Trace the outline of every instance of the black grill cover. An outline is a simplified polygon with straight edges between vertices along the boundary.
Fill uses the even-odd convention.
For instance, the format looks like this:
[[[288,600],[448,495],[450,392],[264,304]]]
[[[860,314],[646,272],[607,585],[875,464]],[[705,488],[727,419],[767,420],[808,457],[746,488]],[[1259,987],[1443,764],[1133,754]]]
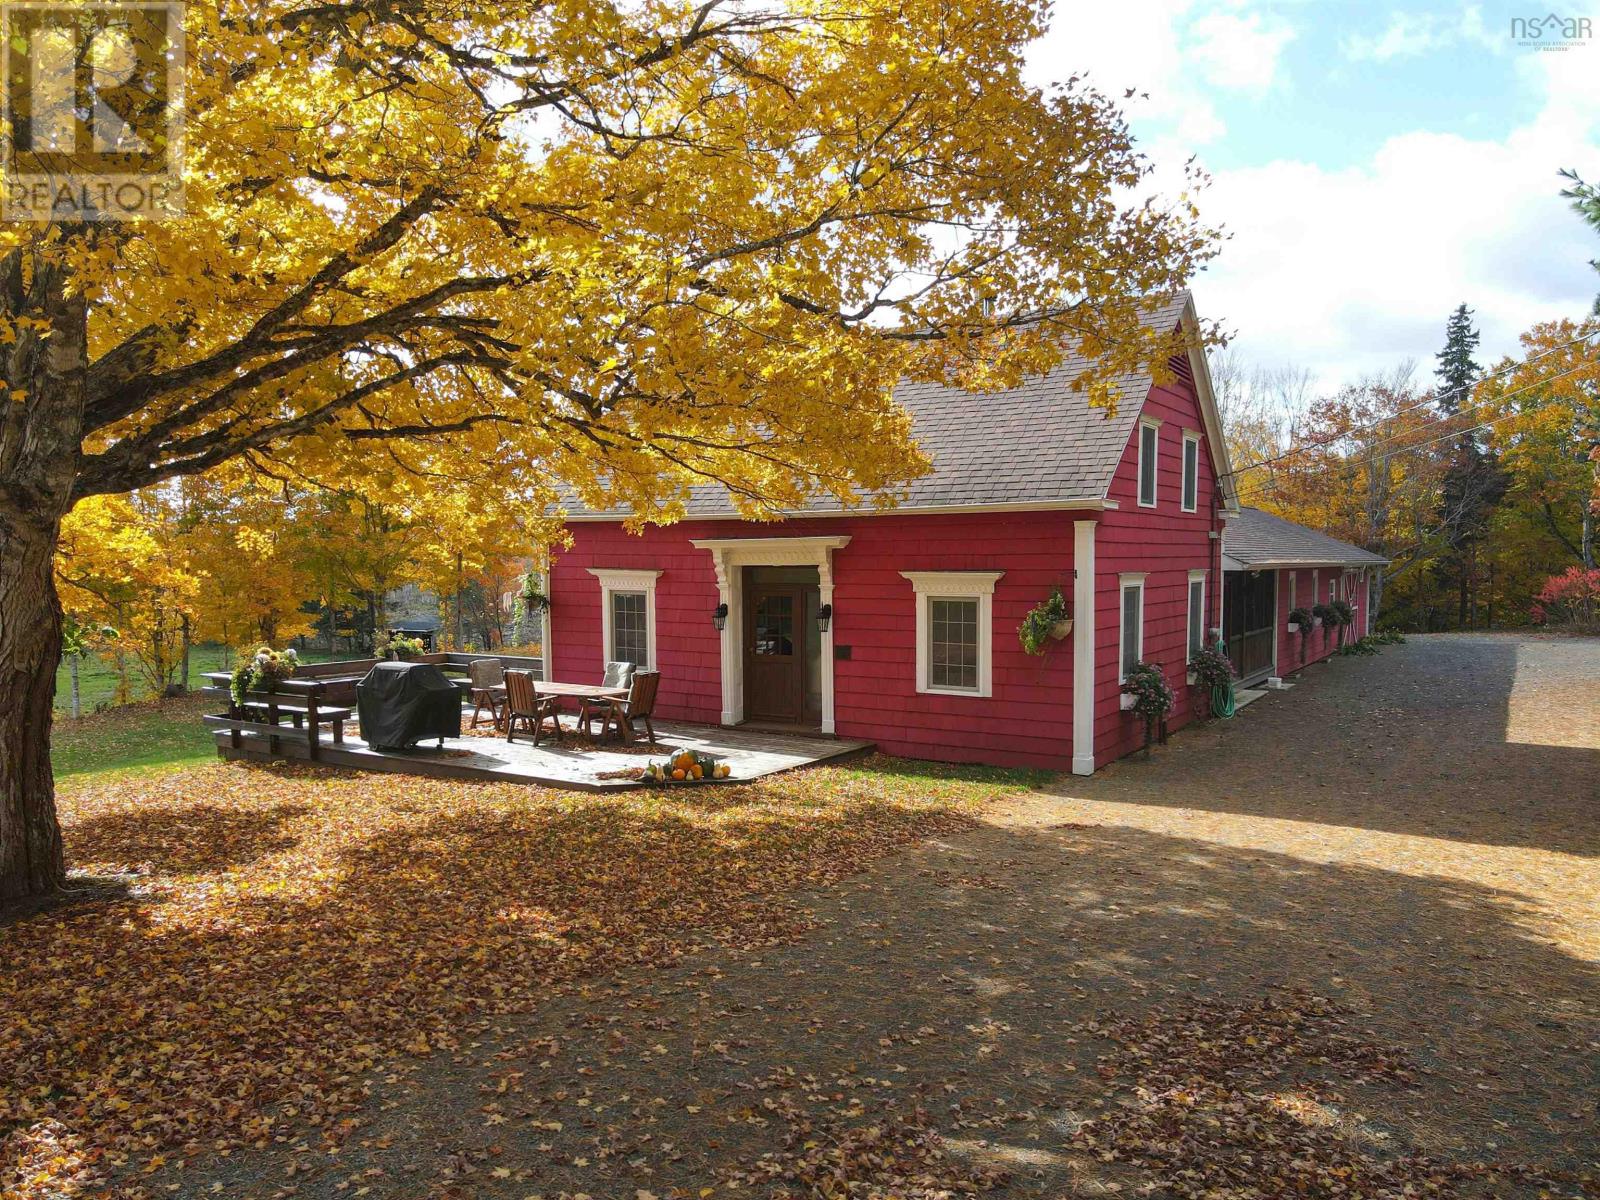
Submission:
[[[461,729],[462,704],[460,690],[432,663],[378,662],[356,686],[360,736],[370,746],[383,749],[406,749],[426,738],[459,737]]]

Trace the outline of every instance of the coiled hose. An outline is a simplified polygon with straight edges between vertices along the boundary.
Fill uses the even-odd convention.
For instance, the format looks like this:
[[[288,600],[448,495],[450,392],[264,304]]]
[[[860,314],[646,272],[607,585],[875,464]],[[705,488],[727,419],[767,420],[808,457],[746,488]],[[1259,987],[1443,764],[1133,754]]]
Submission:
[[[1211,705],[1213,714],[1218,718],[1229,719],[1236,714],[1236,700],[1232,680],[1230,679],[1213,686],[1211,693]],[[1218,653],[1226,657],[1227,653],[1225,642],[1218,636],[1213,647]]]

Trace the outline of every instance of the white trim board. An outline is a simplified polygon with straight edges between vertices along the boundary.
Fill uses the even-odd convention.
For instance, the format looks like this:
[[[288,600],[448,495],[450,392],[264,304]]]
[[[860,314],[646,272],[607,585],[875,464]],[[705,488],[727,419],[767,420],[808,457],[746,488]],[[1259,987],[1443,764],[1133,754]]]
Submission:
[[[623,568],[591,568],[587,571],[599,581],[601,590],[602,637],[601,654],[601,674],[607,662],[612,661],[613,639],[613,612],[612,597],[614,593],[641,592],[645,595],[647,652],[645,670],[655,671],[657,659],[656,602],[656,584],[662,572],[658,570]]]
[[[744,721],[743,643],[743,566],[813,566],[818,570],[819,605],[833,605],[832,553],[850,544],[849,534],[811,537],[746,537],[691,539],[690,545],[711,553],[718,586],[719,603],[729,607],[720,640],[719,667],[722,689],[721,724],[732,726]],[[835,730],[834,644],[835,619],[819,636],[821,703],[820,733],[833,734]]]
[[[986,698],[993,695],[993,620],[992,603],[994,587],[1005,571],[901,571],[901,575],[912,584],[915,602],[916,650],[916,691],[920,693],[961,697]],[[933,598],[972,599],[978,603],[977,632],[978,641],[977,686],[975,690],[934,686],[930,684],[929,600]]]

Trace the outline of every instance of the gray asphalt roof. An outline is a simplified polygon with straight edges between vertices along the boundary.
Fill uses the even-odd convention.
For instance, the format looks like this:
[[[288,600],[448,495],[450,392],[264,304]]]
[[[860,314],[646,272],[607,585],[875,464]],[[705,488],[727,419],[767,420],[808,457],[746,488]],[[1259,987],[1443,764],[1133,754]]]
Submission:
[[[977,394],[931,383],[909,382],[897,389],[896,400],[913,415],[913,435],[932,462],[932,470],[898,493],[900,509],[1103,500],[1153,380],[1147,372],[1116,376],[1117,414],[1108,418],[1103,409],[1089,407],[1087,395],[1071,386],[1090,366],[1089,360],[1073,354],[1046,375],[1032,377],[1013,390]],[[716,485],[693,488],[686,505],[687,517],[719,517],[736,515],[726,491]],[[1176,328],[1190,295],[1182,291],[1149,317],[1157,328]],[[824,495],[795,510],[801,513],[839,512],[838,501]],[[622,515],[620,510],[602,514],[584,508],[574,500],[567,505],[570,516]]]
[[[1325,534],[1256,508],[1242,508],[1238,516],[1227,521],[1223,541],[1223,554],[1248,568],[1272,566],[1365,566],[1385,564],[1387,559]]]

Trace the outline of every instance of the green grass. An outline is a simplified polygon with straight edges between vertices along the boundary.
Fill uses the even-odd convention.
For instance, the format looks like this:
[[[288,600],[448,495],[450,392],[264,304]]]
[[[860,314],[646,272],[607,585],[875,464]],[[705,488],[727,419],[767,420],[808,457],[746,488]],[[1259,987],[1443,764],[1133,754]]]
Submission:
[[[93,713],[76,721],[58,712],[52,739],[52,761],[57,780],[104,772],[173,766],[215,758],[215,744],[211,731],[200,719],[205,712],[216,707],[214,699],[196,697],[179,700],[141,702]]]
[[[114,659],[109,655],[90,654],[81,662],[79,669],[82,711],[93,714],[100,705],[115,706],[118,680]],[[190,688],[204,686],[203,672],[231,669],[235,660],[225,647],[218,645],[199,645],[191,650]],[[58,713],[70,713],[71,682],[68,665],[64,661],[58,669],[54,704]],[[151,694],[137,664],[130,655],[128,664],[130,699],[136,701],[148,699]],[[325,661],[334,656],[312,652],[302,656],[305,662]],[[360,657],[351,653],[339,657]]]

